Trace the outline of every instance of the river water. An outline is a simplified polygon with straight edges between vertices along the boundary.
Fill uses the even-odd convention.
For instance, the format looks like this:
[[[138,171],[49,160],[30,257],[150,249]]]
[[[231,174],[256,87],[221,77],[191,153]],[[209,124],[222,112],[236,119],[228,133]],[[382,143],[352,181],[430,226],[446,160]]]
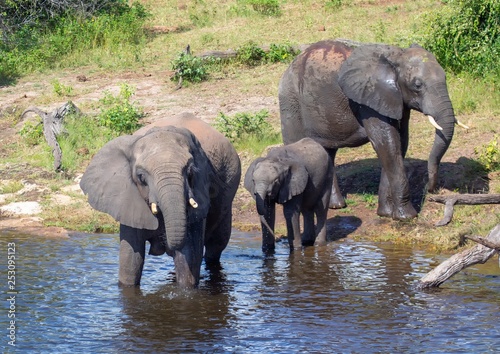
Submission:
[[[287,243],[278,243],[276,255],[266,258],[260,251],[260,235],[234,231],[230,244],[222,256],[222,272],[215,274],[203,269],[199,290],[180,290],[174,285],[173,261],[167,256],[147,258],[140,289],[122,289],[117,286],[118,235],[73,234],[69,239],[49,239],[13,234],[0,234],[1,272],[4,298],[0,320],[1,342],[4,352],[47,353],[283,353],[456,353],[498,352],[500,348],[500,274],[497,256],[485,264],[469,268],[448,281],[437,291],[419,291],[412,288],[416,281],[447,257],[428,254],[424,251],[384,244],[348,240],[333,242],[324,247],[311,247],[290,256]],[[8,243],[15,243],[15,295],[9,293],[7,278]],[[15,314],[15,343],[9,337],[10,315]]]

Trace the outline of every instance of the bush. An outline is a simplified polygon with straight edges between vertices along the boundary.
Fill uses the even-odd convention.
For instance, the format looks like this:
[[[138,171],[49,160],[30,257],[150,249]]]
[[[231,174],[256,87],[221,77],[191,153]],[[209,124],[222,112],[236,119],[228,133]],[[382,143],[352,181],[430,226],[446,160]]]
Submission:
[[[251,41],[237,49],[236,60],[241,63],[250,66],[255,66],[260,64],[266,58],[266,54],[263,49],[257,46],[256,42]]]
[[[254,42],[251,41],[237,49],[236,61],[249,66],[256,66],[266,62],[274,63],[279,62],[291,62],[298,53],[290,44],[271,44],[268,52],[267,53]]]
[[[34,22],[21,16],[31,14],[21,14],[10,21],[19,21],[14,24],[0,21],[0,30],[3,36],[0,45],[0,80],[7,81],[12,77],[59,66],[69,53],[82,52],[106,46],[109,52],[123,51],[123,47],[131,44],[136,45],[144,41],[146,37],[142,28],[145,20],[149,15],[142,5],[135,3],[129,7],[123,0],[103,0],[97,10],[91,13],[82,13],[75,10],[58,13],[52,17],[47,18],[48,14],[41,10],[42,5],[32,7],[41,20]],[[8,13],[19,9],[13,5],[14,10],[4,5],[3,9],[8,8],[4,13]],[[11,31],[5,26],[11,26],[16,31]],[[68,5],[77,2],[68,0]],[[0,4],[0,14],[3,8]]]
[[[246,113],[238,113],[231,117],[228,116],[221,112],[219,114],[215,119],[214,126],[229,139],[233,142],[252,136],[263,136],[274,130],[267,120],[268,116],[268,110],[263,110],[254,114]]]
[[[23,139],[25,143],[31,146],[37,145],[44,140],[43,135],[43,124],[40,117],[37,123],[35,123],[32,121],[27,121],[23,126],[19,132],[20,135]]]
[[[107,92],[104,98],[99,101],[106,108],[102,109],[97,119],[99,124],[106,127],[119,134],[125,133],[126,134],[132,133],[140,127],[139,119],[143,117],[143,114],[140,108],[134,106],[130,101],[130,97],[133,95],[134,91],[131,87],[124,83],[121,87],[120,92],[118,96],[114,96]]]
[[[280,4],[278,0],[244,0],[243,2],[246,4],[250,5],[255,11],[263,15],[270,16],[279,16],[281,15],[281,11]]]
[[[497,60],[500,55],[500,0],[449,0],[443,10],[434,14],[426,21],[430,26],[424,39],[424,46],[434,54],[442,65],[456,73],[467,71],[480,78],[491,73],[500,78],[500,67]]]
[[[171,64],[172,69],[176,72],[174,74],[171,78],[172,81],[181,81],[179,80],[195,83],[207,80],[208,76],[208,71],[207,66],[204,60],[198,57],[182,52],[178,56]]]
[[[480,147],[477,147],[473,150],[478,157],[479,162],[482,164],[487,171],[493,171],[500,170],[500,148],[498,142],[498,135],[494,135],[496,136],[488,143]]]

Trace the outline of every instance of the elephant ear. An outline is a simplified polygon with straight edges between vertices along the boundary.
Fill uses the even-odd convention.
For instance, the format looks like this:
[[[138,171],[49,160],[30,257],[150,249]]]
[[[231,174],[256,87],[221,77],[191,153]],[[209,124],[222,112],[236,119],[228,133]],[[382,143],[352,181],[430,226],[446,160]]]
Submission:
[[[264,160],[264,158],[263,157],[259,157],[250,164],[252,165],[249,166],[245,175],[244,182],[244,187],[249,191],[252,196],[254,196],[255,192],[255,187],[253,179],[254,172],[256,167],[258,163]]]
[[[402,118],[403,105],[403,96],[397,82],[397,75],[396,68],[391,62],[396,57],[401,55],[402,50],[396,47],[380,45],[364,45],[356,48],[348,59],[343,63],[339,72],[338,83],[344,93],[347,97],[355,102],[368,106],[382,115],[399,120]]]
[[[84,193],[88,195],[88,202],[95,209],[109,214],[120,223],[133,228],[154,230],[158,229],[158,220],[152,213],[144,199],[142,198],[136,185],[132,179],[132,168],[130,162],[130,153],[132,145],[142,136],[128,136],[119,137],[107,143],[93,158],[81,179],[80,186]]]
[[[182,128],[172,127],[172,129],[184,132],[190,141],[190,152],[193,157],[193,164],[188,172],[193,177],[189,183],[189,197],[194,198],[198,205],[189,215],[195,219],[202,218],[206,218],[210,208],[211,199],[210,198],[211,191],[215,191],[218,187],[219,182],[217,178],[217,174],[209,158],[196,137],[188,129]]]
[[[306,186],[309,178],[309,174],[303,165],[291,164],[287,174],[281,186],[278,197],[278,201],[281,205],[286,202],[291,199],[291,198],[304,192]]]

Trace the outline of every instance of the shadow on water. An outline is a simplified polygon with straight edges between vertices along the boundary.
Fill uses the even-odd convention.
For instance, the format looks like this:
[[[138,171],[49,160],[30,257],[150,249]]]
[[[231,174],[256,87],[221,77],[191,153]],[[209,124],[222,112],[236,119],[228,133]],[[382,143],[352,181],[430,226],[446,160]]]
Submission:
[[[466,193],[485,193],[489,191],[489,185],[487,175],[482,165],[477,161],[463,157],[461,157],[454,163],[444,162],[440,164],[438,182],[438,186],[453,192]],[[380,178],[381,167],[378,159],[364,159],[336,166],[336,170],[339,180],[339,185],[343,195],[362,193],[377,195]],[[418,159],[406,158],[405,165],[411,191],[411,196],[412,204],[419,213],[426,193],[426,187],[428,182],[427,167],[427,161]]]

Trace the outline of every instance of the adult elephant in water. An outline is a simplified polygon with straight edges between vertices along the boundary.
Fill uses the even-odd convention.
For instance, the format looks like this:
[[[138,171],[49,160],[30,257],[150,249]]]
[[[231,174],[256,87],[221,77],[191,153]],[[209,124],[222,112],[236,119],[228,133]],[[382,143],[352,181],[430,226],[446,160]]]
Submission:
[[[308,136],[320,143],[329,153],[333,162],[338,149],[344,147],[355,147],[370,142],[377,153],[382,169],[378,195],[379,195],[378,215],[400,220],[413,218],[418,214],[411,203],[409,185],[403,162],[408,146],[408,133],[410,110],[414,109],[428,115],[436,130],[434,142],[428,162],[428,191],[436,190],[439,163],[452,141],[456,120],[447,88],[445,73],[433,54],[416,45],[406,49],[380,44],[350,44],[346,42],[327,40],[312,44],[294,60],[284,73],[279,84],[279,102],[283,140],[286,145]],[[345,206],[345,202],[340,192],[336,176],[334,176],[330,204],[331,209]]]
[[[83,191],[88,195],[91,206],[114,217],[120,224],[119,282],[127,286],[139,285],[144,263],[146,241],[151,241],[150,254],[160,255],[166,252],[174,258],[177,283],[184,287],[196,287],[199,281],[203,251],[207,265],[218,265],[221,254],[227,245],[231,235],[232,202],[240,181],[241,173],[240,160],[230,141],[210,126],[191,114],[184,114],[176,117],[161,120],[139,130],[133,135],[121,136],[109,142],[95,155],[83,176],[80,185]]]

